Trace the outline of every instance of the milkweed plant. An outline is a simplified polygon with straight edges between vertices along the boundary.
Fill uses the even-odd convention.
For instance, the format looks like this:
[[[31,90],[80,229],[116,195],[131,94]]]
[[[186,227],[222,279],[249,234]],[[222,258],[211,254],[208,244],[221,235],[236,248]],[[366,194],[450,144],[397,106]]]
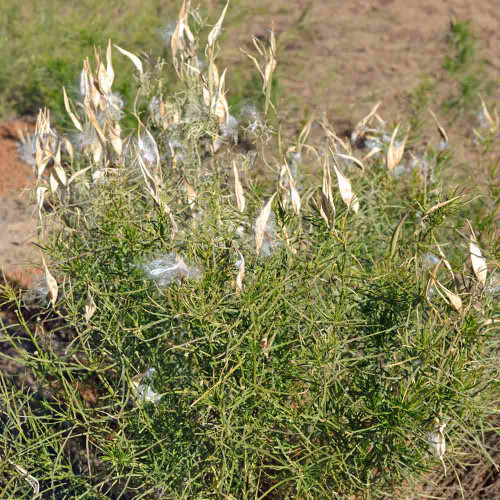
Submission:
[[[1,375],[2,459],[0,489],[2,498],[157,499],[254,499],[389,498],[434,470],[453,475],[466,465],[469,456],[490,457],[481,433],[495,425],[498,408],[498,234],[494,215],[499,201],[492,187],[473,192],[455,182],[453,145],[435,114],[435,139],[423,142],[404,124],[385,121],[380,102],[355,126],[350,137],[338,136],[325,115],[307,120],[295,138],[281,133],[280,105],[272,101],[271,82],[277,67],[277,42],[272,28],[267,40],[253,38],[254,50],[245,54],[262,78],[262,108],[250,103],[235,117],[227,104],[226,69],[220,68],[218,39],[228,4],[210,31],[204,51],[199,40],[206,23],[184,1],[177,21],[166,29],[170,58],[152,65],[129,49],[110,44],[83,62],[78,100],[63,99],[74,130],[61,133],[51,125],[49,110],[40,110],[34,135],[25,139],[37,181],[35,192],[44,276],[34,290],[23,293],[4,287],[19,321],[2,325],[2,341],[12,345],[33,382],[29,387],[12,376]],[[114,58],[127,58],[139,88],[135,101],[126,104],[113,90]],[[487,159],[498,130],[498,115],[481,101],[486,126],[476,133],[478,158]],[[172,65],[183,89],[170,96],[162,72],[164,64]],[[124,105],[136,116],[137,128],[130,132],[121,127]],[[494,181],[496,167],[477,162]]]

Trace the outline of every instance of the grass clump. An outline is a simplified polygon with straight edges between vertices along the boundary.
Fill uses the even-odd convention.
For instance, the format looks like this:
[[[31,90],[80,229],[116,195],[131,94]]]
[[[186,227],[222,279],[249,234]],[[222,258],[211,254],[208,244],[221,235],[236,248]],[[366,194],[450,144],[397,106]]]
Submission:
[[[203,69],[189,9],[183,6],[171,39],[174,67],[184,89],[167,96],[161,78],[162,62],[153,67],[120,47],[97,51],[95,67],[84,64],[80,105],[64,104],[78,134],[64,137],[52,128],[48,112],[40,112],[35,138],[41,242],[45,257],[45,284],[27,298],[6,287],[4,292],[20,321],[2,327],[3,341],[14,346],[25,369],[33,373],[33,389],[17,386],[14,378],[1,378],[2,458],[2,496],[28,498],[36,489],[43,498],[346,498],[382,498],[437,466],[458,470],[471,453],[485,453],[478,428],[488,427],[498,396],[498,351],[493,330],[497,315],[490,273],[496,266],[492,226],[478,228],[482,206],[446,179],[446,167],[453,159],[444,147],[422,146],[407,132],[388,125],[374,109],[356,128],[351,140],[367,148],[365,156],[356,158],[348,140],[339,138],[325,119],[319,123],[326,134],[320,146],[306,144],[313,121],[307,122],[294,144],[288,144],[270,124],[280,116],[272,101],[273,73],[276,65],[273,37],[252,56],[262,78],[263,111],[255,109],[239,124],[226,103],[225,73],[216,68],[216,43],[224,13],[209,35],[205,54],[209,65]],[[131,111],[137,118],[137,133],[125,138],[112,91],[115,61],[120,56],[134,64],[139,91]]]

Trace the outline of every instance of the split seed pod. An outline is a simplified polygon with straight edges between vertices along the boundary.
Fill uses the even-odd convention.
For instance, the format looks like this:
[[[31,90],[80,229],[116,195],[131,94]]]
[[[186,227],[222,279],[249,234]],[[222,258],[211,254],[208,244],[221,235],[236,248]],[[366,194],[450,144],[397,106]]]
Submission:
[[[358,213],[359,209],[359,202],[354,194],[352,190],[351,184],[348,178],[342,174],[338,168],[335,161],[334,164],[334,169],[337,176],[338,183],[341,196],[344,202],[348,208],[352,208],[355,213]]]
[[[487,272],[487,267],[485,259],[482,256],[480,249],[479,250],[477,239],[471,225],[469,221],[467,221],[471,232],[471,237],[469,246],[472,266],[477,279],[484,286],[486,282]]]
[[[255,237],[256,251],[257,255],[259,255],[264,239],[264,235],[266,227],[271,211],[272,203],[277,193],[275,192],[264,207],[259,215],[256,220],[255,225]]]

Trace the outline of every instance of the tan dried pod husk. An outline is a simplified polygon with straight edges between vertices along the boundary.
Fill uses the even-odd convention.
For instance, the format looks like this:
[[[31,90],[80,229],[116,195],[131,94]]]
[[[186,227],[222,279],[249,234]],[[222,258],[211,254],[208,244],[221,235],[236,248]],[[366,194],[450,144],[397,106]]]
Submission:
[[[112,55],[111,40],[108,40],[108,44],[106,54],[107,65],[105,69],[101,58],[100,59],[97,70],[98,72],[97,77],[100,88],[104,94],[110,94],[114,78],[114,72],[112,64]]]
[[[399,128],[399,123],[394,130],[391,139],[387,152],[387,166],[391,171],[398,166],[404,154],[405,146],[409,136],[410,131],[409,129],[407,133],[401,142],[397,147],[394,146],[394,142]]]
[[[379,101],[372,109],[355,127],[351,135],[351,141],[354,145],[360,139],[364,138],[365,130],[366,127],[371,118],[375,116],[378,109],[382,101]]]
[[[288,188],[289,194],[294,212],[297,216],[300,215],[301,206],[301,202],[299,194],[295,187],[295,180],[294,180],[287,163],[285,163],[286,172],[288,177]]]
[[[93,298],[89,291],[88,293],[87,302],[86,301],[85,308],[84,319],[87,324],[96,311],[97,307]]]
[[[449,143],[447,134],[444,128],[442,127],[433,111],[429,108],[429,112],[434,120],[435,123],[438,129],[440,135],[443,141],[447,144]]]
[[[335,219],[336,211],[333,199],[332,188],[332,184],[330,170],[328,166],[328,160],[326,156],[323,165],[323,180],[321,196],[320,210],[320,214],[325,221],[328,227],[334,227],[335,223]],[[330,205],[331,207],[333,216],[330,222]]]
[[[362,162],[358,159],[351,155],[343,154],[339,153],[335,153],[335,155],[339,156],[344,159],[350,160],[351,161],[361,168],[362,171],[366,170]]]
[[[434,277],[434,281],[438,288],[438,292],[440,288],[445,294],[451,304],[455,309],[458,312],[460,312],[462,308],[462,301],[460,297],[452,292],[443,285],[435,278]]]
[[[263,242],[267,223],[271,212],[272,204],[273,200],[277,193],[275,192],[268,201],[257,218],[255,224],[255,237],[256,251],[257,255],[259,255]]]
[[[41,254],[42,262],[44,267],[46,282],[47,280],[48,291],[49,297],[51,301],[53,308],[55,305],[57,300],[58,294],[58,289],[57,282],[50,272],[46,264],[44,259],[43,254]]]
[[[143,74],[143,66],[141,60],[134,54],[114,44],[114,47],[131,60],[139,72],[142,78]]]
[[[42,214],[41,211],[43,207],[45,194],[47,191],[49,189],[43,186],[39,186],[36,190],[37,203],[38,217],[40,222],[42,218]]]
[[[438,419],[436,419],[437,430],[429,433],[428,440],[434,455],[439,458],[443,466],[445,476],[447,472],[446,466],[444,461],[444,457],[446,450],[446,440],[444,434],[444,429],[447,424],[445,423],[440,424]]]
[[[219,19],[211,31],[208,36],[208,45],[211,49],[220,33],[221,29],[222,23],[226,14],[229,4],[229,0],[228,0],[225,6]]]
[[[65,108],[73,123],[76,128],[81,132],[83,132],[83,128],[81,124],[76,115],[72,112],[68,98],[64,86],[63,88],[63,96],[64,100]]]
[[[244,212],[246,203],[243,187],[240,181],[239,174],[235,161],[233,161],[233,167],[235,187],[235,193],[237,204],[238,210],[242,213]]]
[[[237,266],[239,270],[236,279],[236,287],[239,294],[242,290],[243,292],[243,281],[245,270],[245,260],[243,254],[238,250],[237,250],[239,257],[239,261],[237,262]]]
[[[495,111],[495,119],[494,121],[490,114],[481,95],[479,95],[481,101],[483,114],[488,124],[489,130],[491,133],[495,133],[498,129],[500,122],[498,112],[496,108]]]
[[[123,152],[123,142],[120,136],[121,128],[118,122],[109,121],[107,125],[107,134],[111,143],[112,147],[119,157],[121,157]]]
[[[478,246],[478,242],[469,220],[467,220],[471,232],[471,236],[469,245],[471,261],[474,273],[479,282],[484,286],[486,282],[487,274],[487,266],[486,261],[483,256]]]
[[[338,183],[341,196],[343,200],[347,207],[352,209],[357,214],[359,210],[359,202],[353,193],[351,184],[349,180],[338,168],[334,158],[334,169],[337,176]]]
[[[197,194],[196,192],[189,182],[185,178],[184,182],[187,193],[188,206],[189,206],[192,212],[194,212],[197,198]]]

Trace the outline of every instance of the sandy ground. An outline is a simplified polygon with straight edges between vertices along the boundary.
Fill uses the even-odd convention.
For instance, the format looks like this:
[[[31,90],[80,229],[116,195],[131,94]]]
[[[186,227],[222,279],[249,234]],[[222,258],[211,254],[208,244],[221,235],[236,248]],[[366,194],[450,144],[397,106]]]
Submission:
[[[7,278],[16,282],[25,288],[31,284],[33,273],[39,272],[33,265],[37,260],[38,253],[31,242],[36,236],[36,221],[33,215],[34,208],[28,190],[33,184],[34,179],[31,167],[20,161],[17,152],[18,131],[32,131],[34,127],[31,122],[20,120],[0,123],[0,268]]]
[[[472,29],[480,40],[480,55],[487,59],[489,77],[498,83],[500,79],[500,0],[348,0],[286,0],[277,0],[264,9],[259,1],[242,5],[239,23],[226,25],[221,61],[230,68],[249,63],[238,49],[251,50],[249,34],[267,38],[270,21],[274,20],[279,45],[278,68],[285,96],[292,96],[290,107],[298,122],[308,118],[311,113],[319,114],[326,111],[330,121],[339,132],[348,131],[379,100],[383,101],[380,114],[395,121],[404,117],[408,107],[408,94],[413,91],[424,74],[430,76],[444,96],[450,90],[444,87],[448,77],[442,67],[444,57],[448,50],[448,37],[451,19],[472,20]],[[0,267],[10,280],[19,282],[23,287],[30,286],[33,274],[40,273],[36,266],[38,254],[31,242],[36,234],[36,224],[33,204],[22,190],[33,183],[32,169],[18,160],[16,149],[17,129],[33,128],[33,123],[19,121],[0,123]],[[492,464],[484,462],[468,466],[444,478],[438,471],[432,478],[435,484],[421,485],[418,498],[430,498],[494,500],[500,498],[500,475]],[[446,123],[452,146],[459,148],[465,162],[474,124],[465,116],[462,120]],[[495,462],[500,465],[499,438],[493,435],[486,437],[489,451]],[[201,4],[219,10],[220,2],[208,0]],[[435,134],[431,120],[425,133]],[[492,95],[500,97],[498,85]],[[460,494],[459,481],[465,492]]]

